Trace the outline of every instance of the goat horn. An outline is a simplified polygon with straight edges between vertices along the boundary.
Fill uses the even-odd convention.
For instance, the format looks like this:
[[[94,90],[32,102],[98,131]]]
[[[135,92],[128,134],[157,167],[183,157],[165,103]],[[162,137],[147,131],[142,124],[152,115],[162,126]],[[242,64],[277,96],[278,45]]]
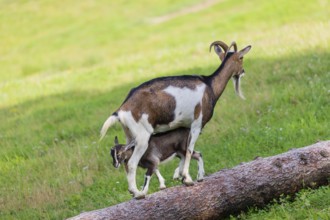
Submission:
[[[237,45],[235,41],[233,41],[229,47],[228,50],[233,46],[234,48],[234,52],[237,52]]]
[[[235,41],[233,41],[229,47],[225,54],[225,58],[226,57],[228,53],[232,46],[233,48],[234,46],[234,51],[237,52],[237,45]]]
[[[211,42],[210,49],[211,52],[212,47],[213,46],[217,45],[223,48],[224,52],[227,52],[228,48],[228,45],[221,41],[214,41],[212,44]]]

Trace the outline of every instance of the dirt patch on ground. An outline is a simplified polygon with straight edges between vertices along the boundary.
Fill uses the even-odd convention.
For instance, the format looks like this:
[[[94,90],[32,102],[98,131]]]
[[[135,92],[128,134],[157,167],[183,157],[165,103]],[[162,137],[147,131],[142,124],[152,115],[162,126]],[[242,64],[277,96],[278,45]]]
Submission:
[[[200,11],[209,7],[215,4],[221,2],[218,0],[208,0],[204,1],[195,5],[188,7],[182,9],[162,16],[156,17],[150,19],[150,23],[155,24],[157,24],[165,22],[175,18],[181,16],[192,13]]]

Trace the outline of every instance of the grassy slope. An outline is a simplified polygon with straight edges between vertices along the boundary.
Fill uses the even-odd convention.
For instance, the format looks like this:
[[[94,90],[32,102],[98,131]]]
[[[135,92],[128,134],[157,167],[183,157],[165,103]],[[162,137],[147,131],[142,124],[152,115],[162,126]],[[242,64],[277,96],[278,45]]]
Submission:
[[[326,12],[330,5],[325,1],[313,2],[287,1],[223,1],[203,11],[179,17],[161,24],[150,24],[151,18],[174,12],[199,1],[145,1],[137,3],[119,1],[115,3],[71,0],[64,4],[59,1],[0,1],[0,67],[0,190],[0,217],[6,219],[64,218],[88,210],[104,207],[130,199],[123,169],[116,170],[112,167],[108,154],[114,135],[124,138],[119,126],[111,130],[103,143],[98,143],[98,131],[106,117],[121,104],[129,89],[148,79],[162,75],[197,74],[210,74],[219,64],[218,59],[207,51],[210,42],[220,39],[228,42],[236,40],[240,49],[250,43],[253,47],[245,60],[246,76],[243,80],[242,88],[248,100],[242,101],[234,95],[232,85],[229,85],[219,102],[213,119],[206,127],[197,144],[197,150],[204,152],[206,173],[212,173],[222,168],[234,166],[243,161],[249,161],[255,157],[278,154],[290,148],[307,145],[319,140],[330,139],[329,122],[330,45],[329,17]],[[302,192],[294,203],[286,201],[259,211],[251,211],[238,217],[250,219],[309,217],[325,217],[329,210],[330,201],[325,199],[330,192],[329,186],[312,192]],[[170,179],[178,161],[174,161],[160,168],[169,186],[181,184]],[[156,191],[159,183],[153,178],[151,191]],[[139,170],[139,182],[142,183],[143,171]],[[197,165],[193,164],[191,174],[195,175]]]

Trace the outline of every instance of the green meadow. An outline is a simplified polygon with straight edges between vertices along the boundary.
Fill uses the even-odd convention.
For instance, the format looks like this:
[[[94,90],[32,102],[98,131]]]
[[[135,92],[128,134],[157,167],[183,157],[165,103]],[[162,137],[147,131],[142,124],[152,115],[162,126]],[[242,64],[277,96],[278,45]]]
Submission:
[[[99,131],[106,118],[120,106],[130,89],[149,79],[161,76],[193,74],[210,75],[220,64],[220,60],[213,51],[209,52],[210,43],[219,39],[229,44],[236,40],[239,49],[252,44],[252,49],[244,58],[245,76],[242,80],[241,88],[246,98],[242,100],[235,93],[231,81],[215,107],[214,115],[199,138],[195,149],[203,153],[206,175],[252,160],[257,156],[265,157],[285,152],[290,149],[306,146],[321,140],[330,140],[330,12],[329,2],[325,0],[302,1],[294,0],[253,0],[249,1],[235,0],[202,1],[192,0],[92,1],[18,0],[14,1],[0,0],[0,219],[64,219],[86,211],[114,205],[131,199],[123,166],[118,169],[113,168],[109,152],[116,134],[123,143],[124,133],[119,125],[111,128],[103,141],[99,143]],[[330,186],[325,186],[315,190],[307,189],[300,192],[294,197],[282,197],[262,209],[252,208],[230,219],[330,219]],[[168,187],[182,184],[171,179],[178,163],[177,159],[159,167]],[[158,180],[153,176],[149,193],[158,191]],[[192,160],[190,173],[195,179],[197,174],[197,163]],[[138,184],[142,186],[145,170],[138,169]]]

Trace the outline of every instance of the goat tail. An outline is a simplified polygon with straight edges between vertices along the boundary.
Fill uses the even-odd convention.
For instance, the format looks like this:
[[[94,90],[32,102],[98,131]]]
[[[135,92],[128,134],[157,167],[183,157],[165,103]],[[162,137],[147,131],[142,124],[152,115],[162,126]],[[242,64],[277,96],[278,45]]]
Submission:
[[[111,115],[104,123],[101,130],[100,135],[100,140],[102,140],[106,134],[108,129],[112,126],[117,122],[119,121],[118,115],[115,113]]]

